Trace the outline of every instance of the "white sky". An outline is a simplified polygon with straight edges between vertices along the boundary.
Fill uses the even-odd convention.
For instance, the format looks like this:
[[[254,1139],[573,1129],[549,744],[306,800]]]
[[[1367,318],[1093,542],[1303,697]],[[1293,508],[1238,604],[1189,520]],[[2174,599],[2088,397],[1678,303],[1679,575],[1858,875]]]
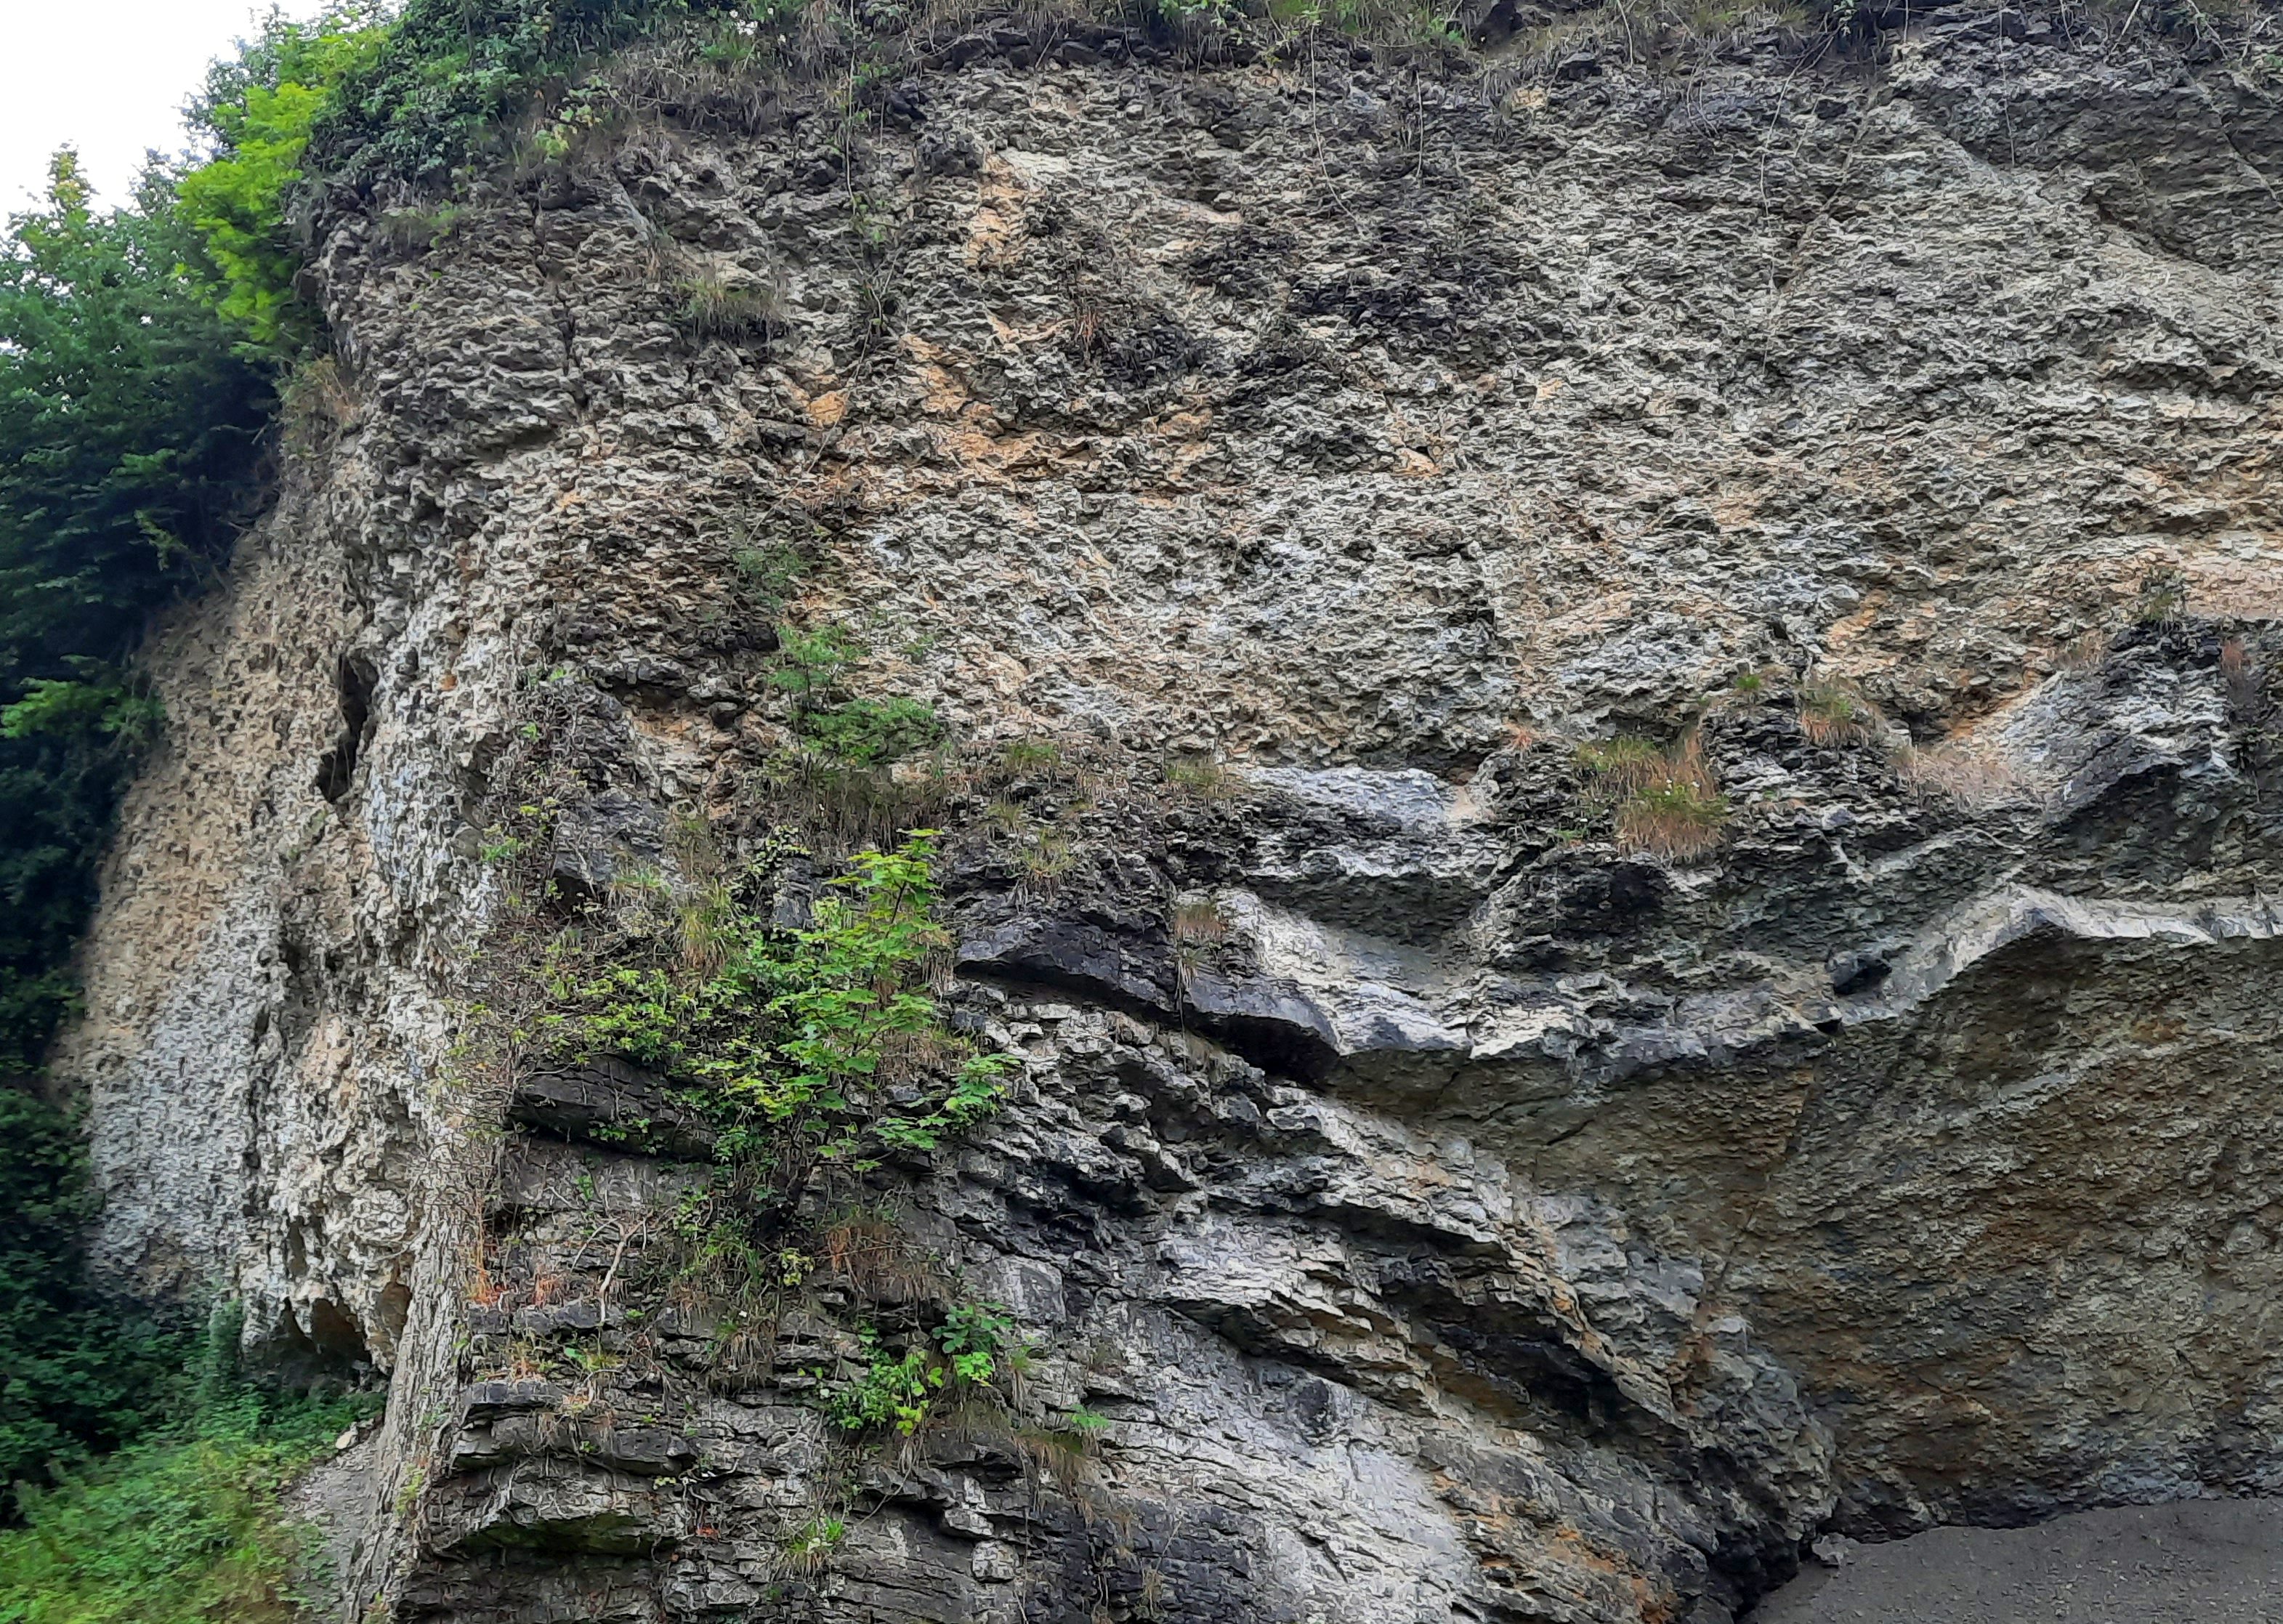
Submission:
[[[75,144],[102,202],[124,203],[146,148],[173,152],[188,143],[179,108],[202,82],[207,62],[230,51],[269,5],[258,0],[0,0],[0,217],[23,210],[44,186],[49,154],[60,144]],[[305,17],[318,8],[309,0],[288,0],[286,12]]]

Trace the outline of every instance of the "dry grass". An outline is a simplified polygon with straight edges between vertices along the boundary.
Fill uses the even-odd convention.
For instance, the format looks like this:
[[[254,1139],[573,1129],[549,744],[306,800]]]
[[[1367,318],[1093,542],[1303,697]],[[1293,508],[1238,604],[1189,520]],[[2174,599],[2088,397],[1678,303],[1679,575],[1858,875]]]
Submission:
[[[1894,765],[1900,780],[1924,799],[1943,800],[1967,810],[1982,810],[2020,797],[2025,792],[2021,779],[2003,760],[1988,749],[1960,742],[1949,742],[1924,748],[1907,746],[1897,753]]]
[[[714,275],[698,275],[678,281],[674,290],[678,301],[673,319],[676,329],[694,343],[716,339],[730,342],[765,341],[790,332],[783,290],[774,285],[728,282]]]
[[[1656,741],[1639,735],[1619,735],[1611,739],[1581,746],[1575,753],[1576,763],[1588,777],[1595,799],[1609,805],[1663,778],[1669,767],[1669,752]]]
[[[1171,918],[1171,934],[1177,942],[1211,944],[1225,941],[1230,933],[1229,923],[1215,902],[1206,899],[1184,901],[1175,903]]]
[[[1077,853],[1072,839],[1061,830],[1042,829],[1026,841],[1019,859],[1025,888],[1036,894],[1053,890],[1076,865]]]
[[[1000,749],[998,761],[1001,769],[1010,777],[1034,777],[1055,780],[1063,777],[1065,766],[1065,754],[1062,746],[1050,739],[1026,738],[1009,742]]]
[[[864,1208],[849,1212],[824,1227],[816,1242],[816,1261],[822,1270],[872,1302],[937,1303],[949,1300],[954,1288],[939,1259],[915,1241],[894,1213],[882,1208]]]
[[[2251,658],[2241,637],[2229,637],[2221,643],[2217,664],[2227,693],[2231,711],[2240,719],[2255,717],[2262,707],[2261,672]]]
[[[1706,855],[1718,845],[1731,812],[1725,796],[1697,784],[1677,780],[1640,791],[1619,807],[1615,825],[1618,844],[1625,849],[1678,862],[1690,861]]]
[[[1097,1445],[1093,1437],[1077,1431],[1037,1427],[1022,1429],[1017,1435],[1025,1464],[1035,1476],[1052,1481],[1066,1495],[1073,1495],[1092,1480],[1096,1469]]]
[[[1237,785],[1234,777],[1216,760],[1203,757],[1188,758],[1173,757],[1166,760],[1164,768],[1165,779],[1168,785],[1203,799],[1219,799],[1235,792]]]
[[[1032,826],[1029,810],[1020,802],[1009,797],[999,796],[987,802],[983,814],[983,821],[994,834],[1019,840]]]
[[[1882,720],[1875,706],[1848,684],[1828,681],[1810,681],[1801,683],[1796,699],[1800,729],[1811,744],[1825,747],[1866,744],[1876,738],[1883,730]]]
[[[1589,778],[1587,803],[1612,811],[1615,837],[1621,849],[1683,863],[1705,855],[1720,843],[1732,810],[1703,753],[1701,738],[1693,733],[1676,745],[1666,748],[1634,735],[1581,747],[1576,759]]]
[[[1580,58],[1679,66],[1710,60],[1749,41],[1765,41],[1784,56],[1812,59],[1830,52],[1839,35],[1808,5],[1783,0],[1651,0],[1646,4],[1586,6],[1516,35],[1501,48],[1501,67],[1492,88],[1529,84],[1559,74],[1562,63]]]
[[[2052,668],[2057,672],[2077,673],[2096,669],[2104,662],[2109,652],[2110,640],[2108,634],[2096,631],[2084,634],[2063,647],[2054,656]]]
[[[968,791],[968,777],[947,753],[939,752],[886,768],[843,765],[810,750],[773,760],[767,769],[758,805],[767,808],[772,820],[796,832],[821,860],[836,861],[865,847],[890,849],[911,829],[941,827],[947,807]]]
[[[440,204],[426,207],[411,207],[393,208],[381,213],[373,222],[373,236],[377,245],[394,254],[409,256],[424,252],[455,231],[465,210],[460,204]]]
[[[288,443],[298,452],[311,453],[328,444],[355,420],[360,409],[359,401],[332,355],[312,356],[291,372],[280,391],[280,414]]]

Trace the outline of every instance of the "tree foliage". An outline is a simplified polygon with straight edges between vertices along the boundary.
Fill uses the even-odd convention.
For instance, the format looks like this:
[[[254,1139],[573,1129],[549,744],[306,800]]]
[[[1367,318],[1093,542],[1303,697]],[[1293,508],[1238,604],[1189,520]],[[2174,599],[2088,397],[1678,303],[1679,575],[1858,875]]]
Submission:
[[[45,1476],[51,1464],[114,1447],[136,1435],[178,1394],[184,1344],[162,1326],[90,1295],[77,1240],[92,1209],[82,1146],[70,1117],[27,1089],[0,1085],[0,1521],[12,1503],[9,1486]]]
[[[0,1530],[0,1624],[283,1624],[300,1615],[289,1585],[300,1545],[283,1505],[286,1486],[343,1426],[370,1409],[370,1400],[293,1397],[261,1392],[237,1379],[230,1356],[239,1328],[237,1317],[224,1313],[210,1333],[208,1368],[194,1398],[185,1395],[186,1419],[102,1462],[70,1471],[59,1484],[24,1494],[24,1526]]]
[[[42,1477],[51,1464],[118,1446],[162,1412],[179,1347],[159,1330],[93,1291],[86,1278],[81,1238],[92,1210],[75,1125],[32,1081],[51,1035],[73,1003],[70,954],[93,902],[95,866],[135,757],[158,735],[162,713],[125,668],[150,616],[212,571],[253,508],[261,450],[273,399],[269,368],[239,352],[242,328],[214,308],[217,278],[199,233],[175,208],[172,175],[154,168],[126,208],[98,209],[70,152],[58,154],[43,204],[12,220],[0,243],[0,1485]]]
[[[155,711],[120,669],[152,611],[173,599],[226,554],[238,526],[252,514],[257,460],[273,397],[267,369],[235,353],[233,332],[201,285],[199,241],[173,211],[166,174],[152,173],[130,208],[97,210],[68,152],[58,156],[44,206],[16,218],[0,247],[0,1075],[30,1069],[67,1002],[63,970],[91,898],[92,866],[134,749],[155,732]]]
[[[192,111],[212,137],[215,155],[183,175],[175,189],[175,207],[183,220],[198,233],[217,280],[212,295],[214,307],[259,347],[297,348],[309,338],[309,321],[293,290],[300,260],[286,230],[286,199],[302,175],[300,165],[316,119],[331,104],[333,86],[370,66],[381,51],[388,29],[364,8],[352,4],[331,9],[306,25],[273,14],[261,35],[235,58],[216,65]]]

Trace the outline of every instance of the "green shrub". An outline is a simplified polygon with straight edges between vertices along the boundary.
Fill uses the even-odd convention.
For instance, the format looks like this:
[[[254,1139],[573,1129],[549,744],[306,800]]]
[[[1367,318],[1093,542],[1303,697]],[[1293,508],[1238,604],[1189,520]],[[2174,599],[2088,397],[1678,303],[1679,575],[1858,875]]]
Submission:
[[[790,696],[797,715],[828,701],[846,671],[864,652],[863,647],[839,627],[829,624],[812,631],[788,625],[778,629],[779,644],[776,662],[768,677],[771,684]]]
[[[200,278],[182,268],[200,259],[200,243],[173,212],[164,173],[148,176],[134,208],[97,212],[69,152],[58,155],[43,206],[15,218],[0,246],[0,704],[7,719],[0,727],[0,1076],[31,1069],[69,999],[63,968],[92,898],[93,863],[136,750],[156,730],[157,712],[117,670],[148,618],[222,556],[253,502],[255,462],[273,396],[266,370],[233,354],[234,332],[208,302]]]
[[[408,0],[379,47],[343,77],[337,101],[317,122],[309,159],[316,169],[353,183],[388,176],[416,181],[441,176],[498,139],[502,125],[541,98],[565,89],[582,64],[617,47],[691,19],[742,12],[741,0]]]
[[[786,1536],[779,1554],[780,1565],[787,1572],[811,1574],[822,1572],[846,1537],[849,1526],[845,1516],[820,1511]]]
[[[855,698],[828,709],[806,712],[799,722],[800,731],[836,759],[854,767],[884,766],[939,743],[944,730],[932,707],[900,695],[884,700]]]
[[[287,1587],[302,1541],[283,1511],[284,1492],[295,1475],[370,1404],[352,1401],[277,1402],[241,1392],[207,1411],[184,1433],[139,1445],[68,1477],[58,1487],[24,1495],[25,1526],[0,1532],[0,1624],[276,1624],[300,1616]]]
[[[455,205],[440,205],[425,207],[403,207],[388,210],[378,216],[373,224],[377,242],[396,254],[411,254],[425,250],[453,232],[464,213],[464,207]]]
[[[866,1326],[859,1333],[867,1357],[857,1375],[826,1388],[825,1412],[835,1425],[846,1432],[861,1432],[888,1428],[907,1438],[918,1432],[940,1398],[986,1387],[1008,1370],[1021,1347],[1012,1320],[1000,1304],[952,1305],[941,1323],[928,1335],[916,1338],[899,1354],[885,1350],[876,1330]]]
[[[43,736],[68,738],[95,737],[122,741],[129,749],[141,749],[154,742],[165,719],[163,704],[90,660],[81,668],[92,673],[90,680],[31,678],[22,683],[22,697],[0,708],[0,738],[23,740]]]
[[[558,1003],[544,1030],[565,1048],[620,1054],[693,1085],[700,1104],[720,1123],[719,1154],[736,1167],[737,1190],[780,1219],[796,1211],[822,1170],[867,1173],[889,1152],[930,1151],[997,1108],[1007,1059],[977,1053],[947,1028],[930,987],[930,962],[946,941],[936,917],[932,833],[917,831],[893,852],[865,851],[817,902],[810,927],[786,933],[762,913],[734,908],[713,926],[716,961],[705,966],[612,964],[594,970],[560,960],[551,970]]]
[[[839,699],[846,673],[865,652],[864,646],[838,627],[829,624],[811,631],[791,626],[780,627],[778,658],[769,681],[791,699],[793,730],[842,767],[867,769],[887,765],[941,741],[944,728],[931,707],[907,697]]]
[[[780,543],[769,545],[741,544],[731,549],[729,561],[742,595],[755,608],[772,614],[782,607],[793,587],[808,570],[808,561],[791,545]]]

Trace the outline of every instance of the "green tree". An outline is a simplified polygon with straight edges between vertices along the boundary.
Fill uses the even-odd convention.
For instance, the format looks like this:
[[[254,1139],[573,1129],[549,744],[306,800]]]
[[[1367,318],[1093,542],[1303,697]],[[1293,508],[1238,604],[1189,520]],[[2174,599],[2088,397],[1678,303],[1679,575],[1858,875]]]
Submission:
[[[388,32],[366,8],[352,4],[333,8],[306,25],[272,14],[261,35],[236,58],[217,65],[192,113],[212,135],[216,155],[183,176],[176,187],[176,207],[183,221],[200,236],[206,260],[219,280],[213,302],[259,347],[297,348],[310,339],[311,320],[293,290],[300,258],[286,230],[286,202],[292,189],[302,177],[301,161],[316,117],[331,105],[334,86],[371,65]]]
[[[88,1287],[80,1239],[92,1210],[74,1124],[31,1085],[49,1036],[71,1003],[70,952],[93,900],[94,867],[135,753],[157,731],[159,708],[121,670],[150,614],[188,589],[227,553],[238,525],[252,514],[256,461],[271,401],[267,372],[233,352],[234,333],[203,293],[198,240],[175,215],[168,174],[153,170],[128,209],[97,210],[71,152],[58,154],[43,205],[15,218],[0,241],[0,1484],[42,1476],[50,1463],[116,1446],[163,1409],[179,1346]]]
[[[230,1368],[242,1316],[228,1310],[217,1314],[209,1332],[206,1375],[193,1394],[178,1386],[180,1416],[150,1437],[104,1460],[75,1466],[51,1487],[27,1487],[21,1496],[22,1527],[0,1528],[0,1624],[284,1624],[304,1614],[293,1594],[292,1568],[305,1547],[286,1511],[284,1491],[297,1474],[345,1425],[370,1412],[378,1400],[364,1396],[321,1398],[264,1392],[238,1380]]]
[[[92,1208],[77,1127],[66,1114],[23,1087],[0,1086],[0,1488],[45,1476],[52,1464],[113,1448],[136,1435],[178,1394],[186,1343],[160,1325],[97,1299],[87,1291],[78,1239]],[[12,1491],[0,1493],[0,1521],[13,1503]]]
[[[0,1075],[31,1069],[65,1002],[62,970],[91,897],[92,866],[135,746],[151,736],[154,714],[118,669],[152,611],[174,599],[222,558],[253,509],[254,466],[273,399],[268,372],[232,352],[232,332],[201,291],[198,241],[173,215],[165,171],[147,175],[132,208],[98,212],[68,150],[57,155],[44,206],[16,218],[0,246]]]

